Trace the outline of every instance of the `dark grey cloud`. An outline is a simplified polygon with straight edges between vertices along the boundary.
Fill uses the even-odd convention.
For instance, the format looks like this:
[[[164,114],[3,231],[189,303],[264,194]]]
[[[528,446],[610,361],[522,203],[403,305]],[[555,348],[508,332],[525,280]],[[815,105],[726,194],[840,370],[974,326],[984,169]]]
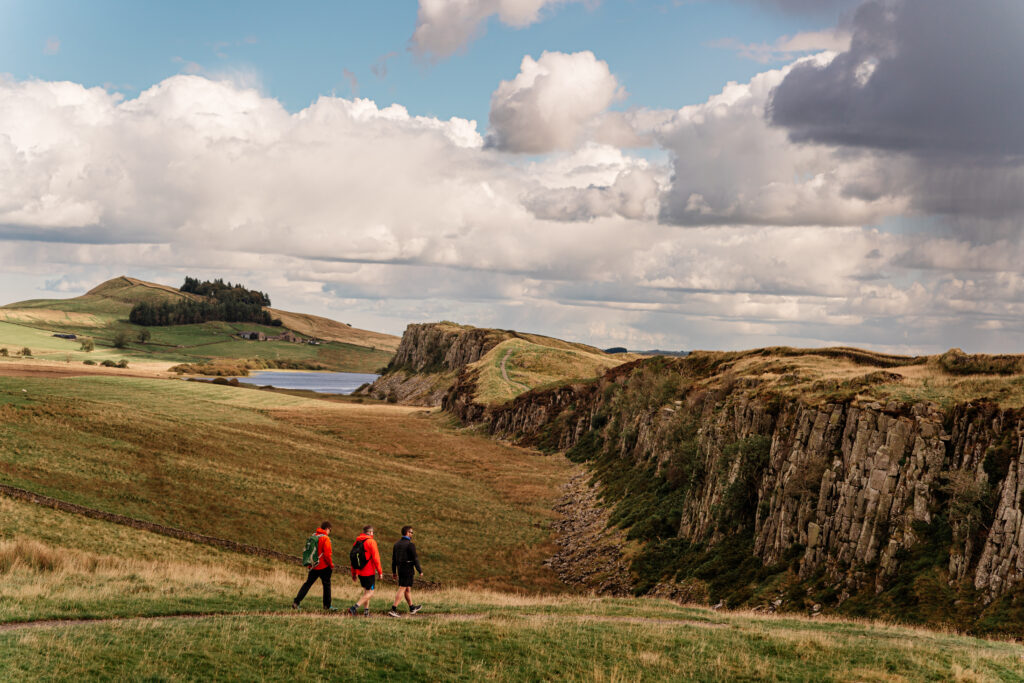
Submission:
[[[850,10],[858,5],[861,0],[745,0],[750,4],[755,4],[794,13],[822,16],[839,15]]]
[[[920,157],[956,157],[970,162],[1024,155],[1024,6],[1020,0],[898,0],[886,2],[875,0],[863,4],[854,15],[852,47],[825,66],[807,62],[793,69],[775,91],[770,104],[770,120],[786,128],[792,140],[913,153]]]

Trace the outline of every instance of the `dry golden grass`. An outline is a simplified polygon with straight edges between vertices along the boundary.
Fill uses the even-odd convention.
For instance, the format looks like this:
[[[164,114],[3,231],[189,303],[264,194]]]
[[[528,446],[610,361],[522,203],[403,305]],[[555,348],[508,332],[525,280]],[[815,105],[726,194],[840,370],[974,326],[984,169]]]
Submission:
[[[553,553],[549,525],[559,484],[569,475],[565,459],[533,454],[453,430],[444,416],[405,406],[332,402],[196,382],[91,377],[49,381],[0,377],[0,475],[11,484],[97,509],[297,554],[305,537],[322,518],[331,519],[338,535],[348,543],[365,523],[375,524],[387,544],[404,524],[414,523],[438,580],[496,587],[559,588],[556,575],[540,563]],[[491,538],[486,545],[470,539]]]
[[[285,327],[301,334],[326,340],[347,343],[394,352],[398,346],[401,339],[397,336],[355,328],[340,322],[314,315],[289,312],[273,308],[267,308],[273,317],[280,318]]]
[[[35,326],[51,324],[56,324],[80,327],[92,327],[101,328],[108,324],[109,320],[103,317],[88,313],[65,311],[55,309],[39,308],[0,308],[0,321],[25,324]]]
[[[634,359],[631,354],[608,355],[596,348],[562,341],[536,335],[522,335],[501,342],[469,368],[478,370],[476,401],[487,404],[497,404],[505,402],[530,389],[565,381],[593,379],[609,369]]]
[[[972,400],[987,399],[1007,408],[1024,407],[1024,373],[992,374],[961,374],[951,372],[943,363],[943,356],[908,358],[847,349],[804,349],[775,348],[740,352],[694,352],[686,361],[687,366],[714,367],[714,373],[702,382],[709,388],[744,380],[757,390],[800,399],[811,404],[839,400],[856,400],[860,402],[933,402],[943,407]],[[966,356],[983,365],[990,356]]]

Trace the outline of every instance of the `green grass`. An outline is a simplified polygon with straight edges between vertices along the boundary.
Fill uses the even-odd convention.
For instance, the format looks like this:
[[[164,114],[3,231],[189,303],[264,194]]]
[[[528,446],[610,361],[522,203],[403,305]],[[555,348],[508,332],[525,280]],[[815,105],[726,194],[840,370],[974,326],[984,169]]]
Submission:
[[[66,300],[31,300],[0,308],[0,347],[9,346],[11,351],[27,346],[38,356],[46,359],[79,362],[88,358],[100,361],[109,358],[166,362],[173,364],[230,358],[235,359],[259,358],[321,365],[330,370],[357,372],[372,372],[386,365],[392,356],[391,352],[348,343],[328,342],[316,346],[289,342],[240,340],[231,336],[242,331],[261,331],[270,336],[279,334],[286,328],[245,323],[210,322],[201,324],[146,328],[127,322],[133,301],[160,301],[177,298],[178,293],[139,284],[128,286],[119,278],[109,283],[107,295],[93,294]],[[90,354],[79,352],[79,342],[53,338],[54,332],[93,337],[97,350]],[[110,348],[118,332],[126,332],[131,341],[123,350]],[[150,331],[151,339],[145,344],[134,342],[142,329]]]
[[[0,379],[0,397],[14,396],[19,402],[0,405],[0,481],[102,510],[254,544],[297,555],[306,536],[322,518],[332,519],[341,552],[364,524],[376,524],[387,549],[404,523],[415,524],[433,576],[445,583],[546,588],[558,586],[553,573],[539,565],[551,552],[549,525],[558,484],[567,477],[568,463],[562,458],[537,455],[453,432],[441,415],[420,415],[406,407],[319,401],[266,392],[190,382],[109,377],[84,377],[60,380]]]
[[[7,358],[0,358],[0,362],[15,362],[14,353],[20,353],[22,348],[27,347],[32,350],[32,358],[80,363],[88,358],[98,362],[106,359],[117,360],[132,355],[122,350],[98,347],[94,352],[88,353],[81,351],[79,342],[53,337],[53,333],[0,321],[0,348],[7,348],[11,355]]]
[[[554,680],[605,681],[662,680],[873,681],[1019,680],[1024,673],[1018,645],[871,626],[851,629],[824,624],[811,626],[743,615],[725,617],[726,627],[714,628],[673,621],[631,623],[565,615],[487,617],[480,619],[442,619],[425,613],[422,617],[398,620],[282,615],[221,616],[197,619],[138,621],[0,633],[0,676],[7,678],[55,678],[59,680],[338,680],[356,676],[363,680]]]
[[[48,323],[46,330],[7,322],[0,322],[0,348],[6,347],[12,354],[24,347],[30,348],[36,358],[51,360],[78,362],[88,359],[97,360],[126,358],[130,360],[184,363],[221,359],[254,359],[295,361],[320,364],[331,370],[358,372],[372,372],[387,364],[391,354],[386,351],[340,342],[327,342],[320,345],[312,345],[275,341],[262,342],[237,339],[231,336],[239,331],[256,330],[272,335],[280,334],[283,328],[239,323],[212,322],[203,324],[147,328],[152,336],[149,343],[141,344],[134,341],[142,327],[121,321],[112,321],[104,328],[93,328],[70,324]],[[78,341],[55,338],[50,330],[93,337],[97,345],[93,352],[82,352]],[[121,330],[128,332],[132,341],[123,349],[111,348],[114,335]]]

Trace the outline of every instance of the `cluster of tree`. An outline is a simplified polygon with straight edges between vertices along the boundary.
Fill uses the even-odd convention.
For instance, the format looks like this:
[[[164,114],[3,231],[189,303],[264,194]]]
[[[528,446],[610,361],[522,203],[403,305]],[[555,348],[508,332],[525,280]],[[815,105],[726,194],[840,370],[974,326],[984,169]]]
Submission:
[[[270,305],[270,299],[265,293],[226,283],[222,279],[202,282],[195,278],[187,277],[180,291],[201,295],[208,298],[202,301],[186,300],[173,303],[169,302],[155,303],[140,302],[133,307],[129,315],[130,323],[147,326],[161,326],[202,323],[211,321],[244,322],[278,326],[282,324],[281,320],[273,318],[263,307]]]
[[[240,284],[232,285],[230,282],[226,283],[220,278],[213,281],[205,281],[201,282],[196,278],[186,276],[184,284],[180,287],[179,291],[213,298],[219,301],[235,300],[262,306],[270,306],[271,302],[268,295],[260,291],[247,289]]]
[[[207,302],[183,301],[175,303],[165,302],[155,304],[140,302],[133,307],[129,315],[130,323],[147,326],[163,326],[201,323],[213,321],[238,322],[250,322],[267,325],[282,325],[280,319],[275,319],[258,304],[246,304],[232,300],[224,302]]]

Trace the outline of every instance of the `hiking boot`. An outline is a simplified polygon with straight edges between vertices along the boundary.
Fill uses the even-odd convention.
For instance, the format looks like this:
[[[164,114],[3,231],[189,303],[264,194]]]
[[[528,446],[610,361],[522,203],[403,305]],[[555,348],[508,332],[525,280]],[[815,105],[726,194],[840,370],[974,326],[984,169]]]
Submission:
[[[328,612],[335,612],[339,611],[338,608],[331,606],[323,609]]]
[[[291,608],[294,610],[299,610],[300,608],[299,604],[293,601],[292,605],[291,603]]]
[[[348,613],[352,616],[356,616],[358,609],[356,605],[352,605],[348,610]]]
[[[398,612],[396,608],[392,607],[388,612],[388,616],[393,617],[400,617],[400,613]]]
[[[367,617],[371,616],[370,615],[370,609],[368,608],[367,607],[364,611],[362,616]]]
[[[414,614],[418,612],[422,609],[423,605],[411,605],[410,608],[410,614]]]

